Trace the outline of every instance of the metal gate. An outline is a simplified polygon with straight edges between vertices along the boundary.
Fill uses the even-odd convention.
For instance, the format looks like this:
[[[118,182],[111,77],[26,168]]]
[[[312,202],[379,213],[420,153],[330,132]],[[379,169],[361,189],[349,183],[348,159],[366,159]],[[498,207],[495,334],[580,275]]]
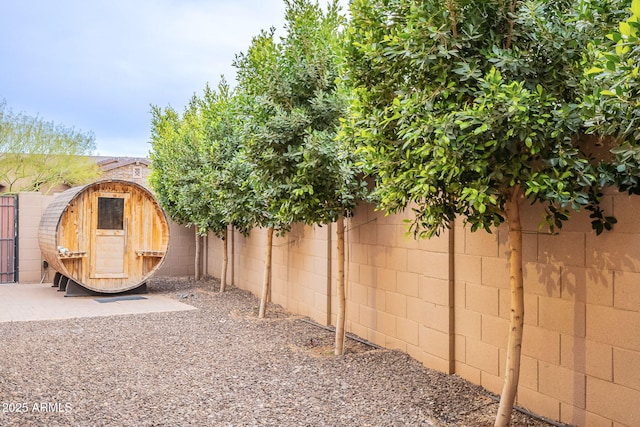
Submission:
[[[0,283],[18,283],[18,273],[17,268],[18,262],[17,255],[18,251],[17,226],[18,214],[17,216],[18,200],[17,196],[0,196]]]

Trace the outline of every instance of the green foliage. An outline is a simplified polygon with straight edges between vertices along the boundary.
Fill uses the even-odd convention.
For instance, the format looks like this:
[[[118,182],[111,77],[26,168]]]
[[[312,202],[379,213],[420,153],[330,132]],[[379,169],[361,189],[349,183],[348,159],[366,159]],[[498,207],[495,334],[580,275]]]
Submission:
[[[582,125],[580,105],[584,59],[584,46],[601,34],[610,15],[601,2],[573,1],[411,1],[355,0],[351,5],[352,19],[347,43],[349,77],[357,97],[351,106],[350,135],[376,180],[376,195],[383,210],[390,212],[400,211],[411,205],[416,215],[410,227],[416,235],[438,235],[456,216],[462,216],[473,228],[488,230],[505,220],[504,203],[515,193],[547,205],[547,221],[552,230],[560,227],[569,216],[569,211],[587,207],[599,214],[600,187],[610,182],[604,165],[595,165],[579,148],[578,137]],[[608,227],[607,216],[595,218],[604,228]]]
[[[339,118],[345,114],[345,97],[338,84],[338,66],[340,59],[337,48],[341,36],[340,29],[345,22],[338,12],[337,3],[333,2],[325,13],[320,7],[305,0],[286,1],[286,35],[278,43],[274,38],[274,30],[264,31],[254,39],[246,53],[238,55],[234,64],[238,70],[238,81],[241,89],[251,101],[245,110],[245,124],[243,135],[248,160],[253,166],[253,180],[256,190],[264,200],[264,213],[259,224],[274,227],[281,232],[286,232],[293,222],[328,223],[355,206],[357,196],[362,187],[356,179],[357,170],[354,166],[353,156],[336,140]]]
[[[640,107],[640,0],[621,2],[626,7],[620,8],[624,15],[615,17],[619,25],[607,34],[607,39],[604,43],[591,45],[590,53],[593,59],[593,66],[585,72],[586,83],[594,88],[584,98],[589,131],[598,134],[604,139],[613,139],[612,158],[611,164],[604,168],[606,174],[622,191],[626,191],[630,194],[640,194]]]
[[[590,44],[593,65],[586,72],[587,84],[593,88],[585,97],[588,117],[587,124],[591,127],[591,131],[606,136],[611,136],[635,146],[640,139],[640,0],[620,2],[620,10],[625,12],[625,17],[617,17],[617,28],[611,26],[606,40],[599,44]]]
[[[239,143],[238,135],[239,99],[223,79],[215,91],[206,87],[202,99],[194,96],[182,116],[169,107],[162,109],[152,106],[152,170],[150,181],[162,206],[175,221],[185,224],[195,225],[198,233],[204,235],[211,231],[219,237],[223,238],[228,225],[233,225],[246,235],[255,223],[254,193],[249,186],[250,169]]]
[[[284,233],[293,222],[326,223],[354,207],[361,186],[356,179],[357,170],[353,165],[352,155],[335,139],[339,119],[345,112],[345,98],[337,83],[339,59],[336,48],[343,19],[339,14],[335,3],[324,13],[319,6],[301,0],[287,2],[287,35],[278,44],[274,39],[274,30],[264,31],[255,37],[247,53],[236,57],[239,87],[233,92],[223,80],[215,92],[207,87],[202,98],[194,97],[182,116],[171,108],[152,107],[152,172],[150,180],[161,204],[175,221],[197,225],[198,233],[205,234],[210,231],[222,238],[229,223],[245,234],[255,225],[272,226]]]
[[[90,182],[99,176],[99,170],[95,162],[86,156],[91,155],[95,148],[93,135],[47,121],[39,117],[32,117],[22,113],[16,114],[6,108],[6,104],[3,100],[0,104],[0,181],[8,186],[8,192],[48,190],[60,184],[72,186]]]
[[[212,91],[207,86],[201,104],[203,118],[203,144],[201,152],[204,163],[204,174],[206,178],[202,183],[212,195],[211,203],[215,205],[214,211],[222,218],[212,230],[218,237],[223,238],[227,225],[231,225],[246,236],[257,222],[261,211],[259,200],[251,181],[251,165],[246,159],[246,154],[240,138],[241,114],[245,101],[240,93],[234,93],[223,79],[219,85],[217,91]]]
[[[152,165],[149,181],[160,204],[171,218],[179,223],[187,225],[196,225],[198,233],[205,234],[209,230],[208,209],[204,219],[198,218],[202,208],[207,208],[199,189],[202,178],[202,162],[199,154],[201,141],[199,125],[197,121],[197,104],[194,98],[182,116],[171,107],[167,107],[163,109],[156,106],[151,107],[152,118],[151,141],[152,149],[150,153]]]

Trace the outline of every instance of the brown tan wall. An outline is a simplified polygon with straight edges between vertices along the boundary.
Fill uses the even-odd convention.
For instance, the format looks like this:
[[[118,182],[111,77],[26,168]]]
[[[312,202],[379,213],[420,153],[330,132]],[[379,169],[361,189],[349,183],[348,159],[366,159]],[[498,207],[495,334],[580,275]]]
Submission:
[[[18,231],[19,241],[18,245],[19,281],[25,283],[36,283],[42,280],[51,281],[53,276],[48,274],[43,268],[43,263],[44,259],[39,248],[38,237],[38,229],[41,216],[46,207],[54,197],[50,196],[44,196],[38,192],[21,192],[18,197]]]
[[[605,196],[605,207],[619,219],[614,232],[595,236],[586,213],[576,214],[557,236],[538,232],[542,211],[523,203],[525,298],[525,331],[518,404],[553,419],[580,426],[640,426],[640,244],[640,199],[612,193]],[[505,365],[509,311],[507,228],[502,227],[490,234],[483,232],[472,233],[458,221],[452,229],[433,239],[416,241],[405,236],[407,215],[384,216],[363,204],[348,223],[348,285],[347,330],[380,345],[405,351],[429,367],[458,374],[499,394]],[[273,301],[294,312],[309,316],[321,323],[335,323],[335,238],[332,233],[329,250],[327,228],[297,226],[288,234],[274,241]],[[230,239],[233,267],[230,281],[259,295],[263,275],[265,232],[255,229],[248,239],[235,234]],[[217,239],[209,238],[208,272],[218,278],[222,247]],[[327,293],[329,272],[331,293]]]
[[[327,279],[328,270],[327,256],[328,252],[327,237],[329,227],[312,227],[296,225],[285,237],[274,236],[273,251],[272,300],[300,314],[308,316],[321,323],[327,324],[327,307],[329,303],[327,299],[327,285],[335,287],[335,282]],[[263,280],[266,237],[266,231],[261,229],[253,229],[248,239],[237,233],[229,237],[229,251],[235,253],[230,259],[228,282],[259,295]],[[222,254],[222,245],[219,239],[211,236],[208,241],[207,273],[215,277],[220,277]]]
[[[354,217],[346,221],[347,259],[347,326],[348,330],[376,344],[405,351],[428,366],[452,373],[453,363],[450,309],[452,303],[449,299],[451,258],[448,252],[450,235],[447,231],[439,238],[419,241],[405,237],[404,217],[396,215],[387,217],[362,204]],[[274,238],[272,300],[292,311],[324,324],[335,324],[337,307],[336,290],[336,247],[335,224],[321,227],[297,225],[284,237]],[[247,239],[235,232],[229,243],[233,268],[231,282],[256,294],[260,293],[263,278],[266,231],[256,228]],[[209,238],[209,265],[215,265],[208,273],[219,278],[221,244],[217,238]]]
[[[195,269],[194,259],[195,255],[195,251],[194,228],[189,228],[180,225],[172,221],[169,221],[169,247],[162,265],[154,275],[154,277],[180,277],[193,276]]]
[[[349,330],[377,344],[390,348],[396,348],[406,352],[426,365],[447,372],[452,372],[451,360],[450,307],[449,295],[451,258],[448,252],[450,235],[446,230],[441,236],[428,240],[417,240],[405,236],[406,231],[405,216],[395,215],[386,217],[363,204],[349,224],[350,278],[347,326]]]
[[[596,236],[591,229],[586,212],[575,215],[558,236],[537,232],[542,213],[539,208],[522,205],[525,213],[524,223],[525,327],[521,381],[518,397],[519,403],[551,418],[577,425],[636,425],[640,422],[640,364],[640,253],[640,222],[635,213],[640,207],[640,199],[620,194],[605,195],[605,207],[619,219],[614,232]],[[456,372],[496,393],[500,390],[505,363],[509,308],[507,231],[502,226],[493,237],[466,231],[458,227],[456,245]]]

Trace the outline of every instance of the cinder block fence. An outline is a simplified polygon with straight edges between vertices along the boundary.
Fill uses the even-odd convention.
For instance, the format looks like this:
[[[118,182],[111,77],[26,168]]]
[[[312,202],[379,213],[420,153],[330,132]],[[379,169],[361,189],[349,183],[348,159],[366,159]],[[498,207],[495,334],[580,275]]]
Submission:
[[[640,198],[612,192],[604,196],[605,209],[618,218],[614,231],[595,236],[586,212],[575,214],[557,236],[539,230],[542,208],[523,203],[525,299],[525,330],[518,404],[548,418],[579,426],[640,426],[640,215]],[[499,394],[505,365],[510,297],[509,291],[507,229],[472,233],[458,220],[438,238],[418,241],[405,235],[409,214],[385,216],[364,203],[347,222],[347,330],[379,345],[405,351],[426,366],[463,377]],[[293,312],[308,316],[322,324],[335,324],[337,304],[335,287],[337,270],[335,228],[334,224],[325,227],[296,225],[288,235],[274,239],[272,300]],[[44,270],[37,237],[40,215],[52,198],[38,193],[19,194],[19,276],[22,283],[50,281],[52,274]],[[259,294],[263,275],[266,232],[256,228],[248,238],[233,232],[229,240],[231,262],[228,278],[235,286]],[[194,231],[172,223],[170,247],[159,276],[192,276],[194,271]],[[222,242],[210,236],[205,243],[205,272],[219,278]]]
[[[614,231],[595,236],[587,212],[576,213],[557,236],[539,230],[543,209],[523,202],[525,298],[525,330],[518,404],[548,418],[579,426],[640,426],[640,216],[640,199],[617,193],[605,195],[605,208],[619,219]],[[506,226],[492,232],[471,232],[458,220],[445,234],[430,240],[417,240],[405,236],[407,215],[386,216],[363,204],[347,223],[348,289],[347,330],[384,347],[403,350],[429,367],[461,376],[499,394],[505,365],[510,301]],[[335,225],[320,227],[296,226],[286,236],[274,239],[272,300],[293,312],[306,315],[323,324],[336,323],[336,256]],[[266,233],[258,228],[247,239],[235,232],[230,238],[231,270],[228,276],[234,285],[259,295],[262,281]],[[217,238],[208,238],[207,273],[219,277],[222,244]]]

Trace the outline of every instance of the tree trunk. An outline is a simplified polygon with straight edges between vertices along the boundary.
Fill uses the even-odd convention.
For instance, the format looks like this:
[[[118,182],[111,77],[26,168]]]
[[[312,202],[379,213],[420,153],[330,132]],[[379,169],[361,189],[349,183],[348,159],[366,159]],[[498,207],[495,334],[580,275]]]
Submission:
[[[338,308],[336,324],[335,347],[334,354],[339,356],[344,353],[345,327],[346,304],[345,285],[345,273],[344,232],[344,219],[342,214],[339,214],[336,225],[337,241],[337,292]]]
[[[455,5],[454,5],[452,0],[447,0],[446,5],[446,6],[448,10],[452,28],[452,34],[454,38],[458,36],[457,30],[457,26],[455,10]]]
[[[515,20],[512,18],[509,19],[509,24],[506,43],[505,44],[505,48],[507,49],[511,49]],[[516,6],[517,0],[512,0],[509,6],[509,11],[512,17],[515,13]]]
[[[510,264],[510,280],[511,302],[510,327],[504,383],[497,415],[495,422],[495,427],[509,426],[512,410],[515,402],[519,380],[524,319],[524,300],[522,254],[522,233],[518,201],[520,190],[516,187],[505,205],[505,212],[509,230]]]
[[[226,284],[226,280],[228,265],[228,229],[225,229],[223,239],[223,257],[221,277],[220,284],[220,291],[221,293],[225,291]]]
[[[201,261],[201,238],[196,227],[195,238],[195,264],[194,277],[197,282],[201,279],[201,267],[200,269]]]
[[[263,282],[261,299],[258,316],[260,318],[264,318],[266,312],[266,308],[268,300],[271,274],[272,260],[272,245],[274,229],[272,226],[267,229],[267,241],[266,246],[265,265]]]

